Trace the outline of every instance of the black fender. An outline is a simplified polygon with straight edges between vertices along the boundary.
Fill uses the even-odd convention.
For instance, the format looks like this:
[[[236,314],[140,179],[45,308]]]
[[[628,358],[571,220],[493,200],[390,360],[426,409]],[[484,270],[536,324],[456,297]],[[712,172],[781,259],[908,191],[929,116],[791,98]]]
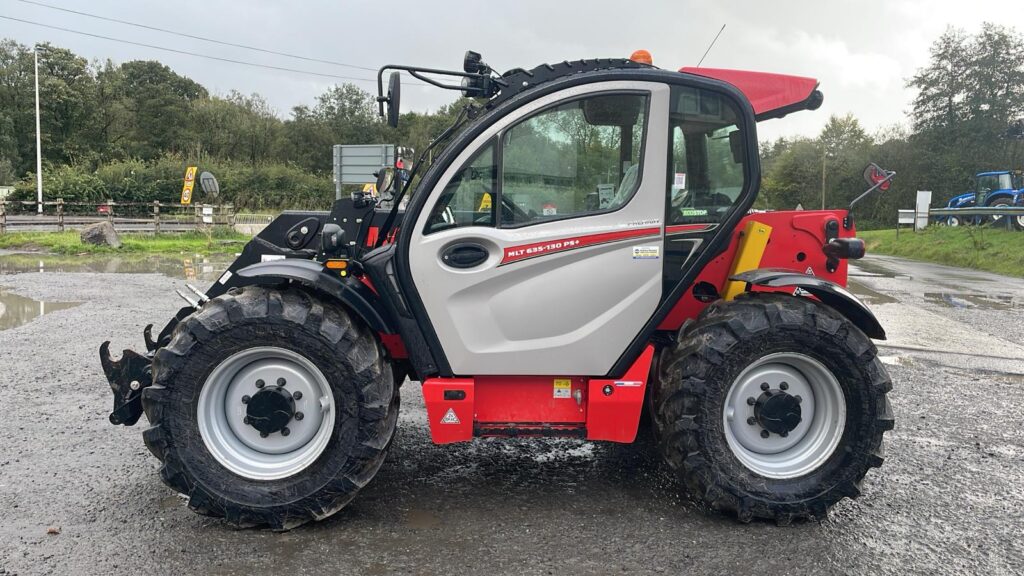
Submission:
[[[286,258],[253,264],[237,271],[237,276],[254,280],[265,279],[277,279],[297,281],[339,301],[363,319],[373,330],[388,334],[396,333],[395,325],[377,295],[361,281],[350,277],[343,278],[327,270],[322,264],[312,260],[293,258]]]
[[[872,339],[886,340],[885,331],[871,311],[858,298],[843,287],[833,282],[788,269],[755,269],[732,276],[730,279],[747,283],[747,291],[753,286],[778,287],[796,287],[808,292],[822,302],[841,313]]]

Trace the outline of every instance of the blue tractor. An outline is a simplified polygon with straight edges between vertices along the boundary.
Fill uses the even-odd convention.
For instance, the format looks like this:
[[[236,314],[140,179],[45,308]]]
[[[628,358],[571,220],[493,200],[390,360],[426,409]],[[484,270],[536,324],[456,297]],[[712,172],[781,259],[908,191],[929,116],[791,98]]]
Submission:
[[[997,207],[1024,206],[1024,184],[1021,171],[997,171],[981,172],[975,175],[973,190],[951,198],[947,204],[947,208],[965,208],[978,206]],[[958,226],[964,224],[979,224],[987,222],[997,225],[1001,223],[1003,216],[998,215],[989,217],[969,216],[950,216],[946,218],[944,223],[951,226]],[[1024,216],[1014,216],[1012,223],[1016,229],[1024,229]]]

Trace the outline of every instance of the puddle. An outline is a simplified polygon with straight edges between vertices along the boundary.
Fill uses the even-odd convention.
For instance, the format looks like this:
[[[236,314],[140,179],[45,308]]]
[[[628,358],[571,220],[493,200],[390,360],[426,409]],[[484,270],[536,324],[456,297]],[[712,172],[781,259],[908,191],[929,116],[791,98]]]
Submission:
[[[1024,308],[1024,300],[1015,299],[1013,295],[1002,295],[998,294],[988,295],[953,293],[925,293],[924,296],[927,301],[951,308],[964,309],[1007,310]]]
[[[868,304],[873,304],[877,305],[898,302],[898,299],[892,296],[878,292],[857,281],[849,281],[847,289]]]
[[[42,315],[57,311],[74,307],[81,303],[75,302],[44,302],[8,292],[0,289],[0,330],[11,329],[22,325]]]
[[[900,275],[878,264],[869,261],[860,260],[850,263],[850,271],[849,276],[881,277],[888,278],[897,278],[912,279],[909,275],[904,274]]]
[[[160,273],[170,277],[213,282],[228,268],[235,258],[232,254],[198,255],[186,256],[158,255],[118,256],[101,255],[91,256],[66,256],[46,254],[20,253],[0,254],[0,275],[33,272],[54,272],[77,273],[85,272],[104,273]]]

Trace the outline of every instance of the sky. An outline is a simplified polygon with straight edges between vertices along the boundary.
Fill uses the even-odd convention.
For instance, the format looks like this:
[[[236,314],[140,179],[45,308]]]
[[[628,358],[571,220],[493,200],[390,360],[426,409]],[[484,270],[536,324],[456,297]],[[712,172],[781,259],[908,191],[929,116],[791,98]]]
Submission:
[[[463,52],[469,48],[483,54],[485,61],[498,71],[569,59],[627,56],[639,47],[652,52],[655,65],[669,70],[696,64],[722,25],[727,26],[702,65],[817,77],[825,97],[821,109],[761,123],[760,139],[817,134],[831,114],[853,113],[870,133],[906,121],[914,95],[905,82],[928,61],[930,44],[950,25],[975,33],[985,20],[1010,25],[1024,22],[1024,2],[1017,0],[886,0],[797,2],[793,1],[573,1],[460,2],[309,0],[178,0],[171,2],[156,0],[32,0],[46,4],[240,44],[372,68],[388,63],[461,70]],[[346,80],[251,67],[178,54],[0,19],[0,35],[27,44],[51,42],[94,60],[156,59],[221,95],[233,90],[262,94],[283,118],[295,105],[311,105],[329,86]],[[363,79],[355,83],[368,91],[376,91],[373,71],[294,59],[98,20],[13,0],[0,0],[0,15],[142,43],[268,65]],[[402,110],[432,111],[454,98],[451,92],[404,82],[402,94]]]

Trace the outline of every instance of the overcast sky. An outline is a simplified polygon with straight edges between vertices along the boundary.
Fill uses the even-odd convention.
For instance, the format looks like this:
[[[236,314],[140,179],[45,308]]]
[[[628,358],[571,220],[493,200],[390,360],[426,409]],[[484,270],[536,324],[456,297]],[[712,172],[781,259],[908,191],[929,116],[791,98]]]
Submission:
[[[627,56],[638,47],[651,51],[659,67],[670,69],[695,64],[722,24],[728,25],[703,66],[747,69],[818,77],[826,99],[821,109],[761,124],[760,138],[817,133],[830,114],[854,113],[870,132],[894,123],[905,123],[913,92],[905,88],[905,80],[927,62],[929,45],[951,24],[974,33],[984,20],[1024,26],[1024,0],[873,0],[857,2],[823,1],[577,1],[461,2],[305,0],[177,0],[173,2],[142,0],[38,0],[39,2],[232,42],[369,67],[392,63],[459,69],[465,49],[477,50],[498,71],[566,59]],[[309,104],[336,80],[225,63],[98,39],[0,19],[0,35],[26,44],[49,41],[92,59],[156,59],[221,95],[233,89],[263,94],[283,118],[297,104]],[[144,43],[265,64],[367,79],[376,77],[374,72],[286,58],[97,20],[11,0],[0,0],[0,15]],[[403,110],[431,110],[452,99],[452,93],[405,83],[402,98]],[[363,81],[357,85],[375,91],[375,84]]]

